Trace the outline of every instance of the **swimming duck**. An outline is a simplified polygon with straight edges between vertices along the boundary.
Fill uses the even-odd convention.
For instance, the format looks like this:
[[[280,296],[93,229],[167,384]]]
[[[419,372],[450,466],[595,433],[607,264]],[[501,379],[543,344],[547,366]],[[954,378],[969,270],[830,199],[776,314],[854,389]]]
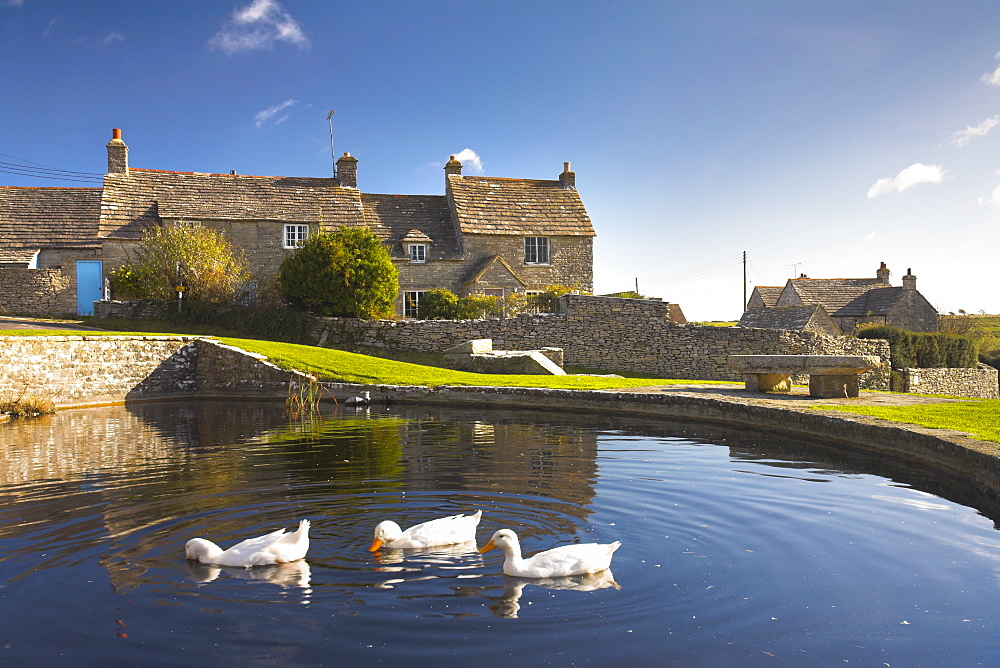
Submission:
[[[360,396],[355,396],[346,398],[343,403],[346,405],[361,406],[369,406],[371,402],[370,391],[363,391]]]
[[[227,549],[223,550],[212,542],[202,538],[193,538],[186,543],[185,550],[187,558],[203,563],[230,566],[250,567],[254,566],[286,563],[304,558],[309,547],[308,531],[310,526],[309,520],[304,519],[300,521],[297,531],[286,533],[284,528],[259,537],[245,540]]]
[[[522,559],[518,537],[512,530],[502,529],[495,532],[491,540],[478,551],[484,553],[495,548],[501,549],[505,556],[503,571],[506,575],[529,578],[551,578],[599,572],[609,568],[613,553],[621,546],[621,540],[608,544],[577,544],[558,547],[538,553],[526,559]]]
[[[471,515],[461,514],[437,519],[415,525],[404,531],[395,522],[388,520],[380,522],[375,528],[374,539],[368,551],[376,552],[383,545],[390,548],[416,548],[463,543],[475,540],[475,532],[483,511],[480,510]]]

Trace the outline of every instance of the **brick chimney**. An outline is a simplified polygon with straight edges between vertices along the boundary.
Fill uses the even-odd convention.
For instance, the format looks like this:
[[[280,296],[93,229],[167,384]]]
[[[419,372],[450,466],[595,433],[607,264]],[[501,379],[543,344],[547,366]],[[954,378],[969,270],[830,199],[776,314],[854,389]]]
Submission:
[[[890,271],[886,266],[885,262],[881,262],[880,267],[876,272],[876,277],[879,283],[885,285],[889,285],[889,281]]]
[[[345,152],[343,156],[337,160],[337,174],[340,187],[357,189],[357,159],[351,156],[349,153]]]
[[[446,178],[451,175],[462,176],[462,163],[456,159],[453,154],[444,168]]]
[[[904,289],[911,290],[916,290],[916,276],[912,274],[912,269],[908,268],[906,275],[902,277],[902,285]]]
[[[122,131],[116,128],[113,131],[113,137],[107,145],[108,165],[108,174],[128,174],[128,148],[124,143],[121,137]]]
[[[571,163],[569,162],[564,162],[564,170],[559,176],[559,181],[561,182],[563,189],[570,190],[576,190],[575,173],[571,171],[570,167]]]

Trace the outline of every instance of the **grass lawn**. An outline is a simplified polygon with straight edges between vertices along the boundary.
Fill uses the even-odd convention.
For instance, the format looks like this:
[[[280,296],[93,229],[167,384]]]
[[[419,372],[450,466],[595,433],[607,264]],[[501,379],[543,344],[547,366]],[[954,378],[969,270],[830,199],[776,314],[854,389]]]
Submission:
[[[713,384],[717,381],[703,381],[638,378],[611,378],[590,376],[510,375],[469,373],[375,357],[326,348],[246,339],[220,338],[223,343],[261,354],[276,365],[313,374],[321,380],[327,381],[374,384],[433,386],[445,385],[464,386],[509,386],[562,389],[608,389],[675,384]]]
[[[936,403],[902,406],[885,406],[839,405],[821,406],[825,409],[854,413],[899,422],[919,425],[925,427],[956,430],[968,433],[981,440],[1000,443],[1000,400],[970,399],[960,402]]]

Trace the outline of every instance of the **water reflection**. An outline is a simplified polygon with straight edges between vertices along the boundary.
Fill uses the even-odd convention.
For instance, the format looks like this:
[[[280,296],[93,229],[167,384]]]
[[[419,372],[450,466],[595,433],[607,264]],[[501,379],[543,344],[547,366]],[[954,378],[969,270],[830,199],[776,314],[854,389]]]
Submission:
[[[600,572],[587,574],[554,578],[541,578],[533,579],[516,577],[504,575],[504,592],[490,608],[497,617],[518,618],[521,607],[520,602],[525,586],[535,586],[546,589],[555,590],[588,592],[608,588],[621,589],[620,585],[616,582],[610,568]]]
[[[250,568],[234,567],[228,567],[201,563],[188,560],[187,565],[187,576],[192,582],[201,583],[207,583],[215,580],[223,574],[240,580],[268,582],[283,587],[296,587],[308,590],[311,580],[311,573],[309,565],[305,560],[299,560],[291,563],[260,566]]]

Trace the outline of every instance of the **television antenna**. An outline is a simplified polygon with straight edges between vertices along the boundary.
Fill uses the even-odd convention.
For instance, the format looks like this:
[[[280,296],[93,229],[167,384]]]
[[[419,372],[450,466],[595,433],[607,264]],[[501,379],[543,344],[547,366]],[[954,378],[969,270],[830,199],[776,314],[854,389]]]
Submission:
[[[333,117],[336,112],[333,110],[328,110],[327,117],[326,116],[329,126],[329,130],[331,153],[331,159],[332,173],[333,177],[337,177],[336,162],[336,157],[334,149],[333,122]]]

